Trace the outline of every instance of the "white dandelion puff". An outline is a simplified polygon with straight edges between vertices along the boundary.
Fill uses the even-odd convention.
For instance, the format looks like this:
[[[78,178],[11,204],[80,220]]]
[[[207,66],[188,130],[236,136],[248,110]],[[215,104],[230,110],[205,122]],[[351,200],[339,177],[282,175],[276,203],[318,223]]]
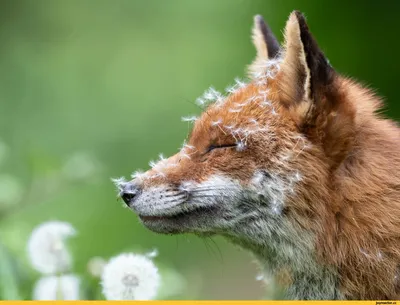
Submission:
[[[198,119],[197,118],[196,116],[185,116],[180,119],[184,122],[194,122]]]
[[[150,300],[156,297],[160,284],[161,279],[157,268],[152,261],[146,256],[129,253],[124,253],[110,259],[104,268],[101,283],[104,294],[107,300]]]
[[[33,267],[38,271],[44,274],[53,274],[67,271],[70,269],[72,260],[70,254],[67,249],[65,243],[66,239],[76,234],[76,232],[72,225],[66,222],[56,221],[49,221],[40,225],[33,230],[29,239],[27,247],[29,259]]]
[[[45,276],[39,279],[36,283],[33,290],[33,300],[79,300],[80,296],[80,285],[81,281],[77,276],[73,275],[63,275],[61,276]]]

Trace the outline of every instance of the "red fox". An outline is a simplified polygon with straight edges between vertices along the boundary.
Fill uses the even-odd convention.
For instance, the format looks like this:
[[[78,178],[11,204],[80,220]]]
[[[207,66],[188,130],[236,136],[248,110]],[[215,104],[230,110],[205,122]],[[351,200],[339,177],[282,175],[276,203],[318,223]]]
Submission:
[[[398,299],[400,295],[400,131],[396,123],[376,114],[382,101],[370,90],[336,72],[316,43],[301,13],[294,11],[289,17],[284,32],[285,42],[282,48],[261,16],[254,17],[253,40],[258,55],[248,68],[249,82],[239,80],[223,94],[211,88],[196,102],[207,108],[199,118],[184,118],[195,122],[189,138],[177,154],[150,164],[152,168],[146,173],[134,173],[131,181],[116,180],[120,197],[139,217],[144,226],[155,232],[167,234],[192,233],[202,236],[218,234],[252,252],[266,271],[281,277],[287,299]]]

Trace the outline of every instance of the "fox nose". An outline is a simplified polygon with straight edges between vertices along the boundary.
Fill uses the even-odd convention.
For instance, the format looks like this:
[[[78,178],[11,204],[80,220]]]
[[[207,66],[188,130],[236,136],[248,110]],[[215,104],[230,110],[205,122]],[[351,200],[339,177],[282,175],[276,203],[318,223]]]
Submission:
[[[129,182],[125,184],[120,196],[127,206],[129,207],[130,205],[135,199],[140,192],[140,187],[137,185],[131,182]]]

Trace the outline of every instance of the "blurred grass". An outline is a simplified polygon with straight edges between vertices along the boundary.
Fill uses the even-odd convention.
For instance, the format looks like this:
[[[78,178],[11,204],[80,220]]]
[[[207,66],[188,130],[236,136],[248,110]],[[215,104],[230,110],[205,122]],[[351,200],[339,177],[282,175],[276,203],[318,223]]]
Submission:
[[[125,0],[69,0],[3,0],[0,4],[0,137],[8,148],[0,172],[17,177],[24,190],[23,200],[12,205],[0,216],[0,240],[16,258],[24,261],[26,270],[32,276],[24,278],[22,295],[29,299],[31,283],[35,275],[26,264],[25,243],[34,225],[50,219],[70,221],[80,233],[71,243],[75,259],[75,272],[83,274],[90,258],[94,256],[108,257],[126,250],[146,251],[156,246],[160,251],[159,262],[177,270],[189,279],[188,293],[181,298],[216,299],[247,299],[262,298],[262,286],[255,280],[256,270],[246,253],[216,237],[218,247],[191,236],[170,237],[153,234],[142,227],[135,216],[116,201],[115,190],[108,177],[127,176],[135,169],[146,169],[148,160],[155,158],[161,150],[165,155],[175,153],[188,133],[188,125],[179,121],[182,115],[200,113],[193,101],[210,85],[222,90],[237,76],[243,76],[245,66],[250,63],[255,53],[250,42],[250,32],[253,14],[263,14],[279,38],[288,15],[294,8],[305,12],[311,29],[331,62],[339,71],[364,81],[388,99],[388,115],[398,118],[400,111],[397,83],[398,60],[397,19],[400,2],[352,1],[268,1],[220,0],[216,1],[156,0],[145,1]],[[101,165],[86,179],[73,181],[64,175],[63,168],[72,155],[81,152],[94,156]]]

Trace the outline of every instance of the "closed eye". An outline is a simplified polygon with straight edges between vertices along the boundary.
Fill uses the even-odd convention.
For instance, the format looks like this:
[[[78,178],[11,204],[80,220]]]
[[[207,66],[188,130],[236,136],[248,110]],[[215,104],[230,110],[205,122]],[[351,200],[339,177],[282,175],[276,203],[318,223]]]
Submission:
[[[223,145],[210,145],[207,150],[206,153],[208,153],[215,149],[227,148],[231,147],[235,147],[238,145],[234,144],[225,144]]]

